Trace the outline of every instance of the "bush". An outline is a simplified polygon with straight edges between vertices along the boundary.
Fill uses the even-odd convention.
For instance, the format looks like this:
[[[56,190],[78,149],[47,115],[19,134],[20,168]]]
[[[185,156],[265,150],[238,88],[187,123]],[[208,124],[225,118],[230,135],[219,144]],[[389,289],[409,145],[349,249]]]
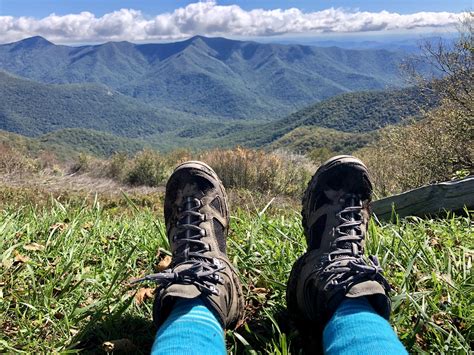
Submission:
[[[382,195],[397,193],[431,183],[449,180],[459,176],[461,171],[463,176],[474,173],[474,148],[472,144],[473,128],[471,119],[449,102],[445,102],[439,108],[428,113],[423,120],[412,125],[404,127],[394,127],[382,131],[378,142],[372,146],[361,150],[356,153],[366,162],[374,179],[377,191]]]
[[[326,147],[322,147],[320,148],[316,148],[312,149],[309,153],[306,154],[309,159],[316,165],[320,165],[333,156],[337,155],[336,152],[335,152],[330,149]]]
[[[80,153],[75,160],[70,168],[70,173],[73,174],[80,173],[84,173],[89,170],[89,169],[91,165],[91,157],[84,153]]]
[[[39,167],[35,160],[29,157],[23,152],[17,149],[11,147],[5,143],[0,143],[0,173],[9,174],[20,174],[30,172],[34,172],[38,171]]]
[[[108,161],[107,168],[106,176],[112,179],[117,180],[123,182],[125,179],[130,164],[128,155],[124,153],[116,153],[112,155]]]
[[[164,181],[167,176],[168,171],[166,162],[164,157],[163,157],[157,152],[149,150],[143,150],[135,156],[131,162],[131,167],[127,174],[126,182],[132,185],[138,185],[157,186]]]
[[[311,174],[308,168],[308,163],[302,156],[290,155],[283,153],[269,153],[259,150],[251,150],[238,147],[232,150],[225,150],[217,149],[202,153],[199,158],[211,166],[219,176],[226,187],[240,188],[262,192],[266,192],[281,193],[291,195],[297,195],[302,193]]]

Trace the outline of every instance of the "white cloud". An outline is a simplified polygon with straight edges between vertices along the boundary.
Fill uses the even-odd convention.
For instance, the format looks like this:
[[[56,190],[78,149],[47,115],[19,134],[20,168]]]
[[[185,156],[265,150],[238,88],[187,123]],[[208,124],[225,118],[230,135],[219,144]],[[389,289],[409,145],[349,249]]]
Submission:
[[[123,9],[97,17],[89,12],[60,16],[53,14],[43,18],[0,16],[0,42],[9,42],[35,35],[41,35],[53,41],[66,43],[79,42],[96,42],[112,40],[128,40],[135,41],[179,39],[197,34],[215,36],[268,36],[291,33],[324,32],[352,32],[394,30],[407,30],[426,27],[448,27],[456,24],[463,14],[444,12],[422,12],[403,15],[387,11],[373,12],[352,11],[339,8],[332,8],[321,11],[305,13],[296,8],[268,10],[258,9],[247,11],[236,5],[219,5],[214,1],[191,3],[170,13],[164,13],[149,19],[139,11],[131,9]]]

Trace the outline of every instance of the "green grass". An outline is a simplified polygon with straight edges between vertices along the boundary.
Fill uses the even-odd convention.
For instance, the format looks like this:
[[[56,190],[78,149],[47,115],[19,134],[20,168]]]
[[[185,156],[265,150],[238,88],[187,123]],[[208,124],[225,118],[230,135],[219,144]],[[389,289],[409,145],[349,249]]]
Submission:
[[[159,208],[137,206],[123,198],[129,207],[118,208],[99,199],[60,203],[54,199],[38,207],[28,205],[18,208],[3,200],[4,206],[0,213],[0,276],[0,352],[48,353],[101,352],[101,342],[115,339],[128,338],[135,344],[137,353],[148,353],[156,330],[151,321],[152,300],[148,300],[138,306],[134,301],[135,287],[129,287],[128,280],[152,271],[158,260],[157,251],[164,255],[168,247]],[[471,264],[474,253],[474,241],[471,218],[450,216],[439,220],[406,219],[393,224],[371,225],[367,249],[378,256],[394,289],[391,296],[393,301],[392,325],[410,352],[447,353],[468,353],[473,339],[473,285]],[[285,285],[293,262],[304,250],[304,240],[299,213],[294,209],[280,209],[274,204],[267,209],[244,206],[233,210],[228,247],[230,258],[238,268],[243,283],[246,302],[246,323],[236,331],[227,333],[228,347],[233,354],[253,350],[264,353],[297,353],[300,342],[298,334],[285,321]]]

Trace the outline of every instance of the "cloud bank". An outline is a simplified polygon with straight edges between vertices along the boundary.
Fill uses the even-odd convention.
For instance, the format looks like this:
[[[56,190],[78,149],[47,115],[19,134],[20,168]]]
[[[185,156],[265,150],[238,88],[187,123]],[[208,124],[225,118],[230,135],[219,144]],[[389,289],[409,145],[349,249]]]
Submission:
[[[114,41],[122,40],[137,41],[170,40],[188,37],[196,34],[214,36],[272,36],[290,33],[294,34],[312,32],[322,33],[327,32],[353,32],[395,30],[407,30],[428,27],[450,27],[457,23],[462,14],[445,12],[421,12],[403,15],[387,11],[375,12],[352,11],[340,8],[332,8],[321,11],[305,13],[296,8],[268,10],[258,9],[247,11],[236,5],[220,6],[214,0],[189,4],[170,13],[162,13],[151,19],[140,11],[129,9],[122,9],[97,17],[89,12],[60,16],[53,14],[43,18],[0,16],[0,42],[5,43],[36,35],[40,35],[59,43]]]

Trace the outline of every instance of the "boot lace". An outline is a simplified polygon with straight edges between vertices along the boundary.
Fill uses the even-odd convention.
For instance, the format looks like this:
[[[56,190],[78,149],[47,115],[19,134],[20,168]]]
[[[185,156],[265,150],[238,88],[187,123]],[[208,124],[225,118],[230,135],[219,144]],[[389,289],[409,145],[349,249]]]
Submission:
[[[223,284],[223,279],[218,273],[226,267],[219,259],[204,255],[204,253],[210,250],[210,245],[200,240],[206,236],[206,230],[199,226],[205,220],[206,216],[198,211],[202,205],[199,199],[191,197],[187,197],[182,205],[178,210],[178,216],[174,235],[171,238],[172,243],[176,243],[176,247],[173,253],[172,266],[162,272],[148,275],[132,282],[152,281],[158,283],[160,287],[165,288],[172,284],[191,284],[197,287],[200,291],[218,295],[219,291],[216,285]]]
[[[361,227],[363,220],[362,211],[363,207],[361,197],[354,194],[346,194],[341,198],[341,202],[345,207],[336,215],[340,222],[336,229],[337,236],[332,243],[333,251],[328,254],[322,261],[324,267],[321,275],[327,277],[327,281],[325,284],[325,289],[342,288],[346,289],[362,280],[375,280],[382,284],[387,291],[390,290],[390,286],[383,276],[383,271],[376,256],[369,256],[368,259],[364,259],[362,243],[364,236]]]

